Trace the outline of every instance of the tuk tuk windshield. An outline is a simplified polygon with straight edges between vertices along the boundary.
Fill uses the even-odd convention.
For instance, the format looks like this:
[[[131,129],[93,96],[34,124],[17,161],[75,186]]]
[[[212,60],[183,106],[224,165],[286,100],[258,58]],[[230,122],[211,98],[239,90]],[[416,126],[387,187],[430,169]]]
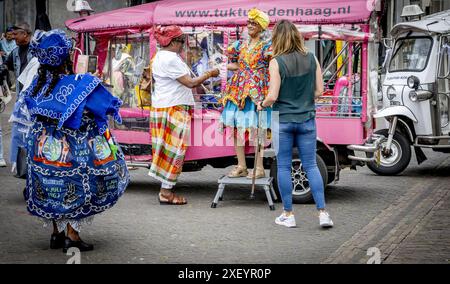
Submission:
[[[397,40],[395,45],[393,55],[389,67],[389,72],[408,71],[414,71],[419,72],[424,70],[428,61],[432,45],[432,39],[427,37],[410,37]]]

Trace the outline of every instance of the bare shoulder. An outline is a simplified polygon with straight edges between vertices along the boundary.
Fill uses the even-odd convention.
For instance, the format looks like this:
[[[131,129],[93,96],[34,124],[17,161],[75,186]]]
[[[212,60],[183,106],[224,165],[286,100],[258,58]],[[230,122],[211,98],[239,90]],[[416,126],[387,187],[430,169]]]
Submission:
[[[316,70],[321,72],[321,67],[319,62],[317,58],[313,53],[312,55],[315,61],[316,66]]]
[[[320,64],[319,63],[318,59],[314,53],[310,52],[310,53],[314,59],[316,63],[316,64]]]
[[[274,58],[272,58],[269,63],[269,68],[273,68],[278,69],[279,67],[278,68],[278,63],[276,59]]]

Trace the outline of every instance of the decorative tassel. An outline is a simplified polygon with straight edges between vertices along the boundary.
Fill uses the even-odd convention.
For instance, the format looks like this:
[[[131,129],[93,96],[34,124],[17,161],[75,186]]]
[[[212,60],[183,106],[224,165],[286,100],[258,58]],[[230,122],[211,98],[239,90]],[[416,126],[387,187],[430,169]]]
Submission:
[[[117,160],[117,156],[118,148],[114,143],[110,132],[109,129],[107,129],[104,134],[105,137],[110,147],[112,154],[114,158],[114,160]]]

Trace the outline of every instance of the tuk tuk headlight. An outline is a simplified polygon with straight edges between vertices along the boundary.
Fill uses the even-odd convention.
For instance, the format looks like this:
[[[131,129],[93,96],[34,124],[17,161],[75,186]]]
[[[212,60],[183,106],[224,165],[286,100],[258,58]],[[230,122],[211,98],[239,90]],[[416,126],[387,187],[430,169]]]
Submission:
[[[409,88],[417,90],[418,86],[420,85],[420,81],[418,77],[414,76],[409,76],[407,80],[407,84]]]
[[[389,100],[393,100],[397,95],[395,88],[393,86],[389,86],[391,87],[388,87],[387,92],[387,96]]]
[[[416,102],[417,100],[417,93],[416,91],[412,91],[409,93],[409,97],[412,102]]]
[[[429,91],[425,90],[420,90],[416,91],[412,91],[409,93],[409,97],[412,102],[420,101],[424,101],[429,99],[433,97],[433,93]]]

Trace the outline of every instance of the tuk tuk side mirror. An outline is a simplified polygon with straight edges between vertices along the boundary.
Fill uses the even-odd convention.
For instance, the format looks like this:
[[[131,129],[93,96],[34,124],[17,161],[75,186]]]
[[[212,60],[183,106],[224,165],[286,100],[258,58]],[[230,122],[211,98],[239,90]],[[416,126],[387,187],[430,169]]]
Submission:
[[[407,80],[407,84],[409,88],[417,90],[420,84],[420,81],[418,77],[414,76],[409,76]]]

